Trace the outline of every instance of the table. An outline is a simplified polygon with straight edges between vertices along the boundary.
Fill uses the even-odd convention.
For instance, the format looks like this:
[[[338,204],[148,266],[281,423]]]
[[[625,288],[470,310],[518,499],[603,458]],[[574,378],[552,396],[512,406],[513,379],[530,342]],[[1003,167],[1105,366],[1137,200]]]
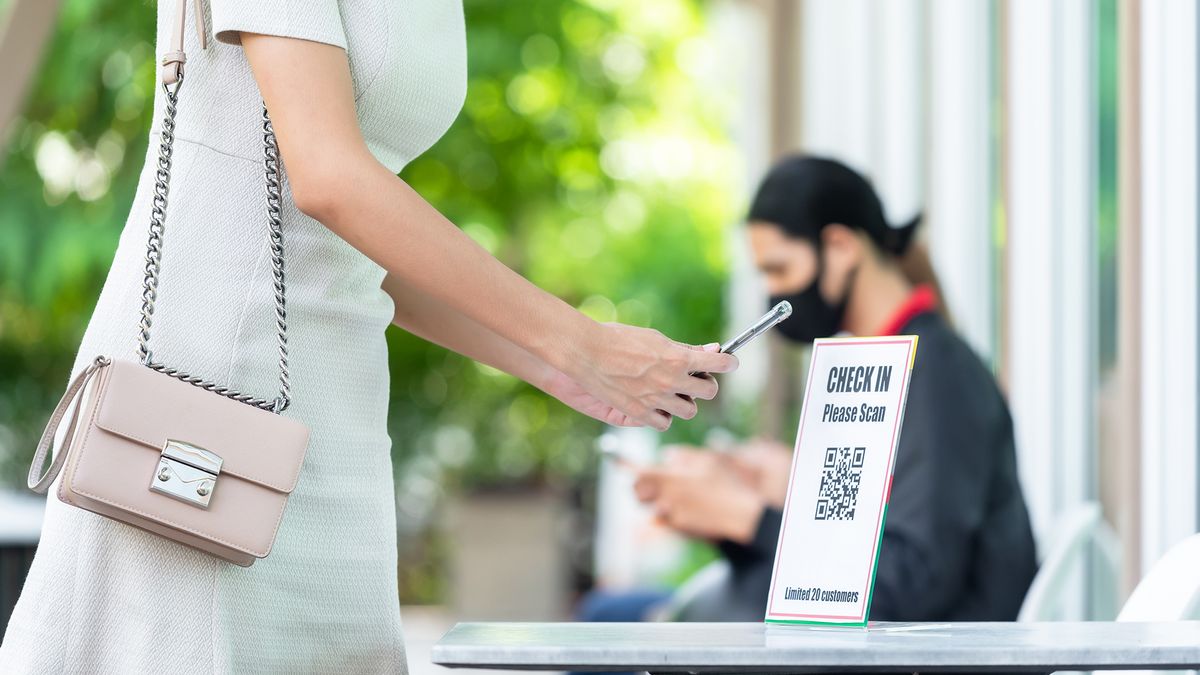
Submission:
[[[1200,668],[1200,621],[1160,623],[1071,622],[1019,623],[999,622],[920,624],[876,623],[869,630],[827,627],[769,626],[759,623],[458,623],[432,648],[432,663],[452,667],[535,670],[626,670],[659,673],[688,672],[721,673],[806,673],[839,670],[888,672],[1001,670],[1034,672],[1144,668],[1167,669]]]

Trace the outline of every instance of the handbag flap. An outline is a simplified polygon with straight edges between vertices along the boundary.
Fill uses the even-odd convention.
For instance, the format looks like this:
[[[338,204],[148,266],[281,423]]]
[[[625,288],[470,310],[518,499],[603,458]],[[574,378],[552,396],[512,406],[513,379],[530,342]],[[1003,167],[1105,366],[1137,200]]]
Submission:
[[[284,493],[292,492],[296,484],[308,441],[309,429],[299,421],[228,398],[131,361],[113,359],[95,423],[98,427],[143,445],[150,451],[159,452],[168,439],[184,441],[219,455],[222,461],[220,471]]]

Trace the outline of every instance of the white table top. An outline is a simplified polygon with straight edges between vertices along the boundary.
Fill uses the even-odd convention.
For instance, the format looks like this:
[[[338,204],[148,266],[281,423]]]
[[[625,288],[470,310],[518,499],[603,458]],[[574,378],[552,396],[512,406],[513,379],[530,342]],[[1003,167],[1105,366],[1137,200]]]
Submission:
[[[888,672],[976,670],[1037,671],[1145,668],[1167,669],[1200,668],[1200,621],[1161,623],[1117,623],[1113,622],[872,624],[871,629],[773,626],[756,623],[459,623],[434,646],[431,661],[442,666],[534,670],[623,670],[659,672],[819,672],[831,669]]]

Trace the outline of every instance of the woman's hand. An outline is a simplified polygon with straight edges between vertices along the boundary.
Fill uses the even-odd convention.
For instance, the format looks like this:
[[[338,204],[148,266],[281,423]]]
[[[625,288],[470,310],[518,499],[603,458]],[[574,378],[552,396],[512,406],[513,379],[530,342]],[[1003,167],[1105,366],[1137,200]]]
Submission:
[[[709,400],[715,397],[718,387],[715,379],[707,374],[731,372],[739,366],[736,357],[718,352],[719,345],[692,346],[673,341],[655,330],[614,323],[598,324],[590,337],[577,346],[577,356],[558,368],[596,399],[638,422],[662,431],[670,427],[672,416],[691,420],[697,413],[696,398]]]
[[[624,413],[593,395],[577,382],[560,371],[548,368],[548,375],[539,387],[544,391],[576,411],[610,425],[622,427],[640,427],[645,425],[636,419]]]

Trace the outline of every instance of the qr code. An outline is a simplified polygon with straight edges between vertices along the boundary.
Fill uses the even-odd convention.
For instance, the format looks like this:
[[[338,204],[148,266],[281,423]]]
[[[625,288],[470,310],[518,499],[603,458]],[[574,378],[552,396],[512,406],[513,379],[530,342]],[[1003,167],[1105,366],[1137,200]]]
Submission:
[[[822,475],[815,512],[814,520],[834,520],[845,521],[854,519],[862,470],[865,460],[865,447],[829,447],[825,452]]]

